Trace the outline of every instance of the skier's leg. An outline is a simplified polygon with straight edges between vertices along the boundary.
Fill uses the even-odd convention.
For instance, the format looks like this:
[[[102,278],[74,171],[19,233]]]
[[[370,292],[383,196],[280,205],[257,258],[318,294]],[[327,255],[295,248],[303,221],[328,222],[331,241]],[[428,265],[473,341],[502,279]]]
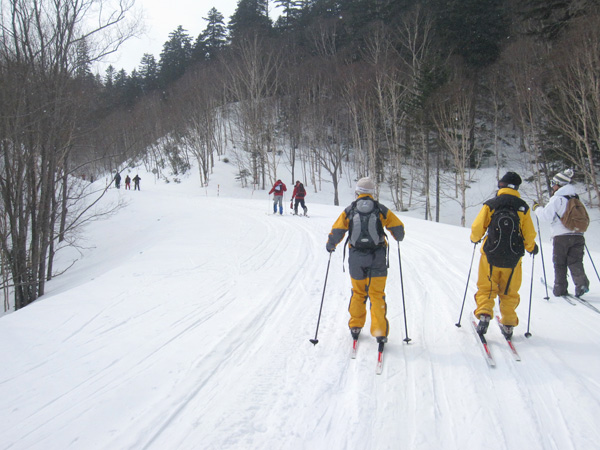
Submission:
[[[508,326],[514,326],[518,325],[519,321],[516,311],[516,309],[520,302],[520,297],[519,292],[522,280],[522,259],[513,270],[511,269],[493,269],[497,270],[500,276],[499,307],[501,315],[501,323]],[[510,283],[507,291],[506,286],[506,285],[510,276]]]
[[[367,294],[366,290],[368,279],[357,280],[351,277],[352,289],[352,294],[351,296],[348,310],[350,314],[350,319],[348,324],[351,329],[356,327],[361,328],[364,326],[366,319],[366,308]]]
[[[480,314],[486,314],[493,318],[493,310],[495,303],[495,299],[498,294],[498,287],[497,282],[490,278],[490,267],[486,255],[482,252],[480,259],[478,272],[477,291],[475,295],[475,299],[477,306],[474,312],[475,317],[479,318]],[[496,279],[497,268],[493,268],[492,275]]]
[[[553,254],[554,276],[554,281],[553,294],[556,296],[560,296],[566,294],[568,289],[567,272],[567,257],[568,253],[567,236],[555,236],[553,240]]]
[[[371,318],[371,334],[375,337],[383,336],[387,337],[389,333],[389,323],[386,316],[387,308],[385,297],[385,287],[387,277],[372,277],[368,289],[368,294],[371,304],[370,308]]]

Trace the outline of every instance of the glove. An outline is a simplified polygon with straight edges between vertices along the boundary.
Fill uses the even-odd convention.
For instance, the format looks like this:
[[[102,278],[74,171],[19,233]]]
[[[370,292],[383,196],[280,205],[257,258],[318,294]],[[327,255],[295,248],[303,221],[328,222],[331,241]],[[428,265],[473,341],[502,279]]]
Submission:
[[[331,253],[335,251],[335,245],[331,244],[332,243],[327,242],[326,247],[327,252]]]
[[[403,228],[398,229],[394,235],[395,239],[399,242],[404,240],[405,234],[404,228],[402,227]]]
[[[539,251],[539,248],[537,244],[538,243],[534,244],[534,249],[530,252],[529,253],[533,255],[537,255]]]

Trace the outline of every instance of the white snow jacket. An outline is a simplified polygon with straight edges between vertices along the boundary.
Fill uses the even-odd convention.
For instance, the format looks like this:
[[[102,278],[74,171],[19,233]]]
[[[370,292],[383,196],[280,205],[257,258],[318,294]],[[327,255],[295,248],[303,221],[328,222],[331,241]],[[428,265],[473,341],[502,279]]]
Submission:
[[[583,233],[571,231],[563,225],[560,219],[566,210],[568,200],[563,196],[571,196],[576,195],[575,188],[570,184],[560,187],[550,199],[548,203],[545,207],[539,206],[534,211],[537,217],[551,224],[552,236],[564,235],[568,234],[577,235],[582,235]]]

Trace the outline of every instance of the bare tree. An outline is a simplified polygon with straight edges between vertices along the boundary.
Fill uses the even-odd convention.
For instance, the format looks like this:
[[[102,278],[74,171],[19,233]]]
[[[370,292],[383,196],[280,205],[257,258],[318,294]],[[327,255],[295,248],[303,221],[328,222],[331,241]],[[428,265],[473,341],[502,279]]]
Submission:
[[[542,195],[542,173],[548,173],[541,144],[541,138],[543,126],[542,108],[543,104],[543,95],[541,79],[541,67],[536,61],[542,61],[542,49],[533,40],[519,40],[505,50],[501,62],[508,88],[504,97],[514,123],[519,131],[522,151],[526,151],[529,169],[536,175],[533,179],[537,194],[540,200]]]
[[[373,86],[372,73],[367,67],[359,64],[355,64],[346,68],[342,80],[342,96],[345,102],[345,108],[348,112],[350,131],[349,137],[352,143],[355,169],[359,177],[369,175],[376,179],[381,173],[380,169],[382,166],[381,154],[377,139],[378,117],[374,92],[371,88]]]
[[[79,137],[80,124],[85,120],[81,105],[78,86],[73,77],[79,66],[115,50],[134,29],[125,26],[125,16],[131,4],[115,1],[109,9],[95,8],[99,2],[94,0],[75,2],[64,0],[10,0],[1,15],[0,44],[0,142],[3,158],[0,168],[0,193],[7,226],[0,241],[1,249],[9,262],[15,299],[15,310],[24,307],[44,293],[45,283],[55,250],[53,246],[55,241],[63,238],[83,216],[70,214],[67,206],[70,177],[73,173],[69,156]],[[82,42],[87,44],[89,61],[81,61]],[[108,0],[100,6],[110,6]]]
[[[451,157],[455,181],[456,198],[461,208],[461,227],[466,225],[466,210],[467,206],[466,193],[470,177],[466,174],[470,168],[472,158],[474,154],[474,147],[470,144],[471,136],[474,101],[474,82],[463,76],[457,71],[453,80],[441,90],[433,108],[432,114],[441,146],[448,152]]]
[[[376,125],[381,131],[387,158],[387,174],[382,174],[388,179],[396,208],[403,209],[403,134],[406,118],[406,102],[408,91],[408,80],[406,68],[399,57],[395,47],[396,42],[386,28],[381,25],[377,25],[372,29],[365,42],[365,59],[372,68],[373,72],[373,79],[372,83],[375,99],[375,112],[379,115]]]
[[[208,184],[214,165],[215,153],[219,155],[223,153],[224,139],[221,112],[224,100],[223,96],[224,86],[213,66],[203,65],[187,73],[177,84],[171,97],[172,102],[177,105],[176,114],[178,125],[178,140],[189,154],[197,160],[200,179],[202,185]]]
[[[433,20],[418,6],[404,16],[395,30],[397,43],[396,47],[399,61],[396,78],[399,86],[389,85],[388,98],[397,98],[395,104],[402,112],[401,116],[395,113],[395,123],[402,123],[402,130],[395,131],[397,150],[391,154],[396,161],[394,166],[402,169],[402,158],[410,152],[413,163],[411,170],[413,174],[409,202],[412,198],[412,192],[415,177],[422,179],[423,193],[425,200],[425,220],[430,219],[431,173],[430,141],[431,127],[429,116],[429,110],[426,106],[429,98],[436,87],[434,83],[436,67],[434,53],[432,36]],[[399,207],[403,207],[403,178],[399,169],[396,183],[400,192]],[[436,220],[439,220],[439,201],[436,201]],[[436,198],[439,198],[440,185],[436,183]],[[395,90],[395,95],[391,94],[391,89]]]
[[[267,176],[273,181],[277,176],[278,153],[276,148],[275,129],[277,114],[277,99],[275,95],[278,91],[280,80],[280,67],[282,63],[281,49],[259,36],[257,32],[253,32],[244,39],[237,40],[232,52],[231,58],[226,66],[229,71],[229,88],[233,96],[238,102],[237,108],[238,128],[241,133],[246,153],[251,159],[252,173],[255,181],[264,189]]]
[[[592,188],[588,190],[590,204],[592,200],[591,191],[595,192],[595,196],[600,205],[600,190],[595,173],[599,157],[600,139],[600,84],[598,78],[600,71],[600,16],[593,15],[575,21],[571,30],[565,36],[550,59],[552,88],[547,99],[546,110],[551,125],[561,132],[573,143],[575,151],[565,148],[559,149],[561,155],[584,175],[586,183]]]

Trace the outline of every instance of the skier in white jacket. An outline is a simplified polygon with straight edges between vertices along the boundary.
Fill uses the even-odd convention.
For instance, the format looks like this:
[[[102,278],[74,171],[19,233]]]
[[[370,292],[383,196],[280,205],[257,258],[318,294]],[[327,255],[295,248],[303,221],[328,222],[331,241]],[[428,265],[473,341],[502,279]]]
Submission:
[[[537,217],[551,224],[553,240],[553,261],[555,274],[553,292],[554,296],[561,296],[568,293],[567,269],[569,270],[575,286],[575,295],[579,297],[589,291],[589,281],[584,271],[583,261],[585,246],[584,233],[570,230],[564,226],[560,219],[565,212],[569,200],[565,196],[577,196],[575,189],[571,183],[573,172],[570,168],[556,174],[552,180],[551,198],[545,207],[537,204],[533,204],[533,209]]]

